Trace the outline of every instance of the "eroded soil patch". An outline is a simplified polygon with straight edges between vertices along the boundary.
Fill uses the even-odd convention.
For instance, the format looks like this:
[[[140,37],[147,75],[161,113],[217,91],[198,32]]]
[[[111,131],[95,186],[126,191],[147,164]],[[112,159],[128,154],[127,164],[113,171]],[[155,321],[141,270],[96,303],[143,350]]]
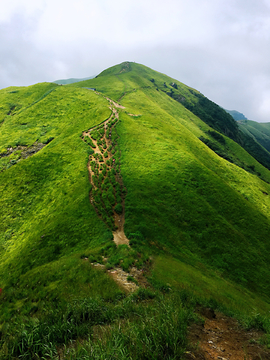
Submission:
[[[35,154],[41,150],[41,149],[47,145],[48,144],[35,142],[33,145],[29,146],[23,145],[19,145],[13,148],[14,147],[10,147],[4,152],[0,153],[0,159],[5,162],[0,167],[0,171],[6,170],[20,161],[29,157]]]
[[[124,211],[125,190],[120,173],[120,152],[117,143],[118,136],[116,130],[116,125],[119,120],[118,108],[124,109],[124,107],[106,97],[109,102],[109,107],[112,112],[109,118],[99,125],[83,132],[82,139],[91,147],[88,165],[89,177],[92,187],[90,194],[90,201],[97,213],[113,232],[115,244],[119,245],[124,244],[129,245],[129,241],[124,234],[124,220],[125,222]]]
[[[185,357],[186,360],[196,359],[201,360],[270,360],[270,351],[259,345],[257,341],[263,334],[255,330],[251,331],[246,331],[241,328],[237,320],[226,316],[221,313],[208,309],[204,309],[201,314],[205,319],[204,325],[200,325],[194,324],[190,327],[188,339],[191,346]]]
[[[137,290],[138,288],[138,283],[136,278],[138,273],[142,272],[142,270],[137,270],[139,269],[132,267],[134,268],[131,268],[129,273],[126,272],[120,268],[115,268],[109,271],[110,276],[125,290],[128,292],[133,292]],[[134,278],[137,283],[137,284],[133,281],[130,279]]]
[[[113,280],[117,282],[120,286],[121,287],[128,292],[132,292],[136,291],[139,287],[139,286],[144,287],[144,288],[149,286],[149,285],[144,275],[144,271],[142,269],[138,269],[135,267],[131,267],[128,272],[124,271],[121,267],[117,267],[110,270],[108,270],[108,274],[113,278]],[[98,263],[91,263],[94,267],[99,268],[105,270],[106,266],[104,264]]]

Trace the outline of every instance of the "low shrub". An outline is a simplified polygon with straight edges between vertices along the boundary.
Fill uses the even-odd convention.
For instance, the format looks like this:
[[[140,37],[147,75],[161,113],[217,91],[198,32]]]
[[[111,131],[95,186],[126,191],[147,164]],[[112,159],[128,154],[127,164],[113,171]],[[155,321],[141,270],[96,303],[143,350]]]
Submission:
[[[55,139],[53,138],[55,137],[49,137],[44,143],[44,144],[48,144]]]
[[[123,209],[123,208],[121,204],[119,202],[115,207],[114,209],[116,213],[120,215],[121,213],[122,215]]]

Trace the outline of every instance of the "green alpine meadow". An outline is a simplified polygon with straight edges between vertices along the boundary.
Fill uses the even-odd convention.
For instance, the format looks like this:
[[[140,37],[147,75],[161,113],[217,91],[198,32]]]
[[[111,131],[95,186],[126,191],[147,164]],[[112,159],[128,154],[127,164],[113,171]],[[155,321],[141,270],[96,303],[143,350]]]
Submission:
[[[26,87],[11,87],[0,90],[0,359],[192,359],[193,348],[188,336],[193,326],[201,326],[205,320],[198,309],[206,308],[236,319],[242,329],[254,329],[263,332],[259,341],[265,347],[270,347],[270,237],[270,147],[263,140],[270,136],[268,128],[265,137],[254,136],[262,129],[247,120],[235,121],[230,114],[196,90],[138,63],[125,62],[107,69],[92,79],[65,84],[41,83]]]

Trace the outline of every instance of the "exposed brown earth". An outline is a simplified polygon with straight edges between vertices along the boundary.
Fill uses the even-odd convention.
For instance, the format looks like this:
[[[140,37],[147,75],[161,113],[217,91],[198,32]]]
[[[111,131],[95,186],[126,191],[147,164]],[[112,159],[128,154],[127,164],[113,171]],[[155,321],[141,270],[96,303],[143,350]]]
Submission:
[[[129,245],[129,241],[125,235],[124,230],[124,221],[125,223],[124,209],[122,213],[123,214],[120,214],[114,213],[114,217],[115,223],[118,227],[118,229],[117,230],[113,232],[114,237],[114,241],[118,247],[119,244],[120,245],[124,244]]]
[[[124,109],[123,106],[108,98],[106,98],[109,102],[109,107],[112,111],[111,116],[100,125],[96,127],[92,128],[87,131],[83,132],[82,137],[84,141],[88,136],[94,145],[93,149],[95,154],[99,155],[99,160],[97,159],[95,160],[98,166],[98,172],[100,175],[105,166],[108,171],[114,167],[114,157],[112,152],[108,150],[113,145],[111,139],[111,131],[109,125],[111,121],[119,121],[119,114],[116,108]],[[129,241],[125,235],[124,230],[124,223],[125,219],[124,214],[124,198],[122,195],[122,204],[123,212],[119,215],[113,208],[113,217],[116,229],[116,231],[113,231],[114,241],[117,246],[124,244],[129,245]],[[98,141],[92,138],[91,134],[96,128],[102,126],[103,126],[104,130],[104,135],[101,140],[105,145],[106,143],[105,149],[98,145]],[[90,164],[94,159],[94,156],[90,155],[88,164],[89,180],[95,190],[97,187],[93,180],[95,173]],[[121,177],[118,173],[116,176],[116,181],[122,185],[122,181]],[[90,201],[95,207],[94,200],[92,194],[90,194]],[[110,131],[109,138],[106,137],[106,133],[108,130]],[[102,167],[99,163],[107,164]],[[111,161],[111,165],[108,165],[108,160]],[[107,156],[105,158],[105,152]]]
[[[149,285],[144,275],[144,271],[141,269],[137,269],[136,267],[132,267],[129,271],[129,272],[124,271],[122,268],[118,267],[115,268],[110,270],[108,270],[108,274],[118,283],[121,288],[128,292],[132,292],[136,291],[139,287],[139,286],[144,287],[148,287]],[[96,263],[92,263],[93,266],[97,268],[104,269],[105,269],[105,265],[104,264]],[[134,281],[131,280],[133,277]]]
[[[141,114],[134,114],[128,113],[129,116],[136,117],[141,116]]]
[[[132,268],[129,273],[126,272],[120,268],[116,268],[114,269],[109,271],[110,276],[117,282],[120,286],[121,287],[128,292],[133,292],[137,290],[138,289],[138,285],[135,282],[127,280],[129,279],[127,278],[132,276],[135,280],[136,278],[136,276],[134,276],[136,273],[142,271],[135,268]]]
[[[199,311],[205,320],[204,325],[193,324],[189,330],[188,340],[191,345],[189,350],[185,356],[185,360],[197,359],[200,360],[270,360],[270,350],[265,349],[262,345],[258,344],[258,340],[263,334],[255,330],[249,331],[245,331],[236,320],[218,312],[215,312],[210,309],[203,309]]]

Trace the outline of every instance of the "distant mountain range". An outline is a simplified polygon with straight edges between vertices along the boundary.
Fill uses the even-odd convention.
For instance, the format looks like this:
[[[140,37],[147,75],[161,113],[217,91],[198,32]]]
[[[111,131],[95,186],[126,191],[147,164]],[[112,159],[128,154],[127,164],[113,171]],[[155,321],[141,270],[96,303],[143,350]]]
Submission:
[[[93,77],[79,78],[73,78],[58,80],[53,81],[53,83],[55,83],[59,85],[65,85],[74,83],[82,81],[91,79],[95,77],[96,76],[91,76]]]
[[[237,121],[239,120],[248,119],[243,114],[235,110],[228,110],[224,109]]]

